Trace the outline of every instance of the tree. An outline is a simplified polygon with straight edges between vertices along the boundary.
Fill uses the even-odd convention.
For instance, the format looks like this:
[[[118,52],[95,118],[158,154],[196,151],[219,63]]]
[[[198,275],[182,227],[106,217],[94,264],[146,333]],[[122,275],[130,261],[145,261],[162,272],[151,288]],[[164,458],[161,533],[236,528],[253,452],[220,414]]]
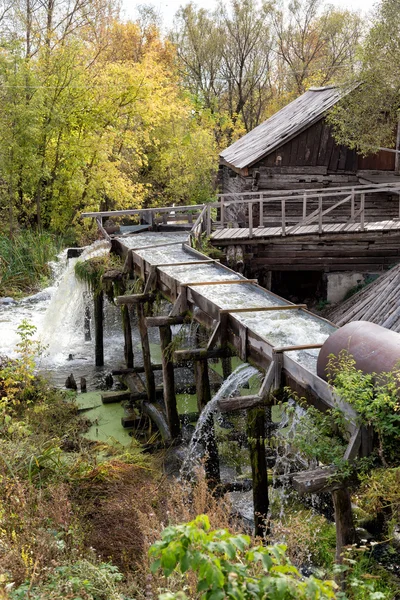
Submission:
[[[270,27],[269,23],[271,8],[267,3],[260,4],[254,0],[233,0],[229,8],[221,2],[216,10],[212,13],[203,9],[196,9],[193,4],[189,4],[178,12],[175,29],[171,37],[177,48],[183,78],[192,94],[196,96],[202,104],[214,114],[226,113],[233,123],[240,117],[248,131],[258,124],[262,118],[270,94],[270,68],[271,46]]]
[[[291,90],[296,94],[302,94],[311,85],[323,86],[330,82],[336,82],[343,81],[349,73],[353,73],[356,62],[356,52],[362,32],[362,21],[359,15],[349,10],[340,11],[329,6],[321,12],[321,0],[292,0],[286,8],[277,9],[274,14],[273,25],[276,41],[275,49],[278,59],[278,63],[282,63],[284,68],[280,70],[280,76],[286,78],[286,89]]]
[[[377,10],[372,27],[367,37],[361,53],[361,68],[351,83],[355,88],[332,112],[330,119],[334,127],[334,135],[339,143],[345,144],[363,154],[375,153],[380,147],[386,147],[393,148],[399,119],[400,95],[400,80],[398,66],[400,59],[400,0],[383,0]]]

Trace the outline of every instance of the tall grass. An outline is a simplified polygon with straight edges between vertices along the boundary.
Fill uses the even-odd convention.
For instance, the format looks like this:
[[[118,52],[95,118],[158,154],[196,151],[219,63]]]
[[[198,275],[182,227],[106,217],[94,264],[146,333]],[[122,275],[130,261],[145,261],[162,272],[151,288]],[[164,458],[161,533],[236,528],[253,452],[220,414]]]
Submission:
[[[40,233],[28,230],[19,232],[11,239],[5,235],[0,235],[0,296],[21,296],[38,290],[46,284],[47,279],[50,274],[48,262],[54,259],[63,247],[63,239],[47,232]]]

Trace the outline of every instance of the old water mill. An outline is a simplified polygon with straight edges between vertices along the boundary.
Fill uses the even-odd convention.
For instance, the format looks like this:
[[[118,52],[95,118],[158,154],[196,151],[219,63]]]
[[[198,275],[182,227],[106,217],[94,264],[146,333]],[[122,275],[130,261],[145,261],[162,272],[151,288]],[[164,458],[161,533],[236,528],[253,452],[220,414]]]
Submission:
[[[221,484],[218,446],[214,433],[214,415],[223,419],[240,410],[247,415],[247,440],[250,456],[256,533],[264,535],[268,504],[268,481],[265,440],[271,429],[271,406],[274,401],[274,391],[288,386],[321,411],[338,406],[345,414],[348,445],[343,458],[350,460],[371,453],[373,440],[372,432],[358,425],[355,410],[342,402],[324,378],[327,353],[349,347],[349,338],[345,330],[308,311],[306,306],[289,302],[197,250],[203,237],[212,231],[210,206],[200,206],[84,214],[85,218],[95,218],[103,238],[68,260],[66,253],[55,266],[55,285],[44,292],[13,305],[2,307],[0,317],[0,353],[11,355],[17,339],[16,327],[24,317],[35,325],[47,351],[39,367],[42,371],[57,372],[56,383],[62,385],[66,375],[73,372],[77,380],[84,374],[90,387],[96,387],[96,379],[106,371],[121,378],[128,391],[103,394],[104,402],[114,402],[120,419],[123,413],[118,404],[125,398],[136,416],[125,417],[125,425],[151,422],[160,435],[156,444],[171,447],[181,444],[185,410],[178,410],[177,395],[189,390],[197,396],[197,410],[185,419],[198,422],[182,468],[187,475],[199,456],[198,447],[203,449],[205,474],[214,490],[240,489],[240,484]],[[301,494],[328,492],[332,494],[337,532],[337,551],[355,539],[349,490],[333,478],[334,470],[330,465],[320,465],[315,469],[290,474],[291,485]],[[108,285],[119,282],[122,293],[113,299],[116,307],[103,301],[102,292],[93,311],[93,297],[74,277],[74,262],[111,252],[122,257],[123,268],[106,272],[102,280]],[[104,219],[135,218],[139,225],[117,227],[113,235],[104,224]],[[392,334],[387,346],[399,353],[398,334]],[[250,394],[242,390],[251,377],[256,389]],[[221,365],[222,377],[210,368],[218,359]],[[235,371],[232,367],[232,360],[240,363]],[[185,336],[182,345],[173,342]],[[184,371],[191,373],[189,383]]]

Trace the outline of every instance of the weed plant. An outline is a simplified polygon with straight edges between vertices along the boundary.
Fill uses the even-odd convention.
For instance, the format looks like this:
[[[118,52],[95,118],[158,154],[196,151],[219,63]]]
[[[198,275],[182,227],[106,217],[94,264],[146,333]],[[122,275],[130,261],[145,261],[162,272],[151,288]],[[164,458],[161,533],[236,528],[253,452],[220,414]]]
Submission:
[[[47,232],[37,232],[29,230],[17,232],[12,239],[4,235],[0,235],[0,286],[3,296],[19,297],[37,291],[48,283],[50,273],[48,263],[56,257],[64,245],[64,239]]]

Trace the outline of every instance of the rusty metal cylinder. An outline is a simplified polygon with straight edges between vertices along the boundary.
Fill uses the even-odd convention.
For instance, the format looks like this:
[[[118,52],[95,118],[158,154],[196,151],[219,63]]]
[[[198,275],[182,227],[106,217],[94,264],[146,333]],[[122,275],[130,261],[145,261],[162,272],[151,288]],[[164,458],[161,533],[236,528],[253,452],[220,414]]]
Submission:
[[[332,334],[325,342],[320,351],[317,364],[317,373],[320,378],[327,380],[326,370],[330,355],[338,356],[341,350],[347,350],[356,362],[356,368],[366,373],[378,373],[391,371],[400,361],[400,334],[389,330],[376,324],[365,321],[354,321],[345,325]]]

